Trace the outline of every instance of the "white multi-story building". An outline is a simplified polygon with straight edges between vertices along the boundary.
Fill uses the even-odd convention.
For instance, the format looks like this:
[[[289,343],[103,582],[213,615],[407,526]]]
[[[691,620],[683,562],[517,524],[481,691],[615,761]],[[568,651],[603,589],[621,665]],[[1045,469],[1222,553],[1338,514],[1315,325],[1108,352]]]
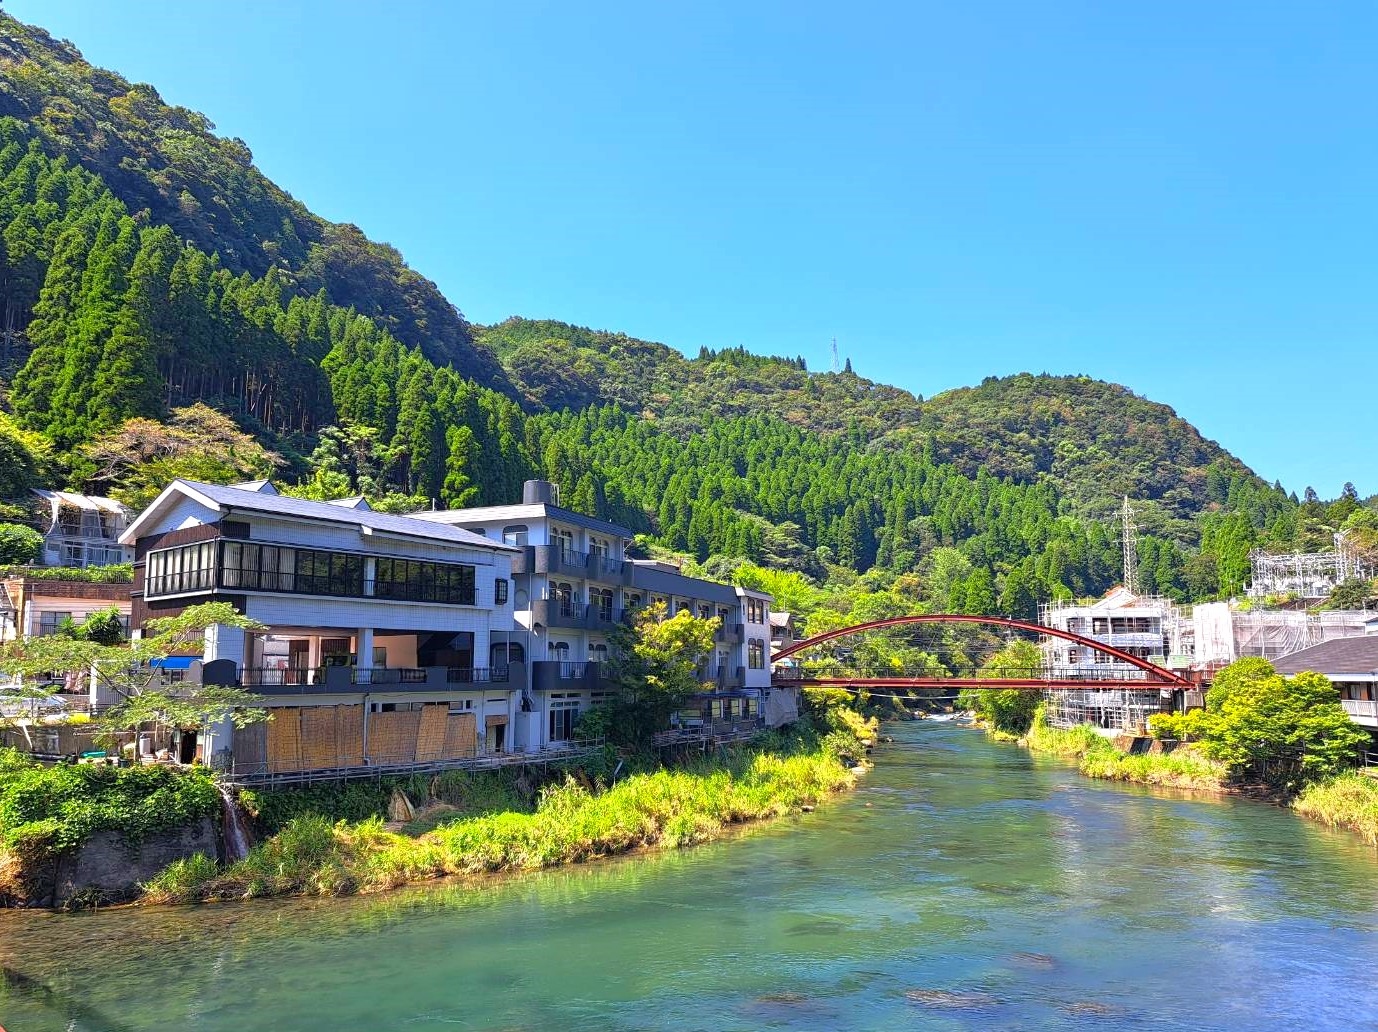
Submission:
[[[1168,632],[1174,605],[1166,599],[1140,597],[1117,585],[1098,600],[1081,602],[1061,601],[1044,605],[1041,616],[1042,625],[1083,636],[1143,659],[1163,663],[1171,650]],[[1142,673],[1135,666],[1092,648],[1050,636],[1042,643],[1047,665],[1061,676],[1091,679],[1126,678]]]
[[[33,493],[38,498],[44,539],[43,564],[51,566],[79,567],[112,565],[128,562],[132,553],[118,541],[127,524],[127,511],[121,503],[107,497],[66,492],[35,489]]]
[[[539,747],[521,736],[527,683],[525,668],[494,648],[512,637],[511,568],[520,549],[444,524],[373,512],[357,498],[328,504],[280,496],[266,481],[227,487],[177,480],[127,528],[121,540],[134,548],[133,623],[137,630],[150,617],[175,614],[196,603],[223,600],[267,629],[248,632],[222,625],[207,629],[200,671],[207,682],[238,684],[263,696],[275,719],[243,729],[217,726],[195,751],[203,760],[231,768],[239,777],[318,770],[403,767]]]
[[[761,700],[770,687],[770,596],[682,575],[675,566],[662,562],[627,559],[627,549],[633,537],[630,529],[558,506],[555,486],[544,481],[527,481],[520,504],[417,513],[418,519],[459,528],[517,549],[512,561],[516,634],[508,641],[495,644],[495,657],[529,663],[536,710],[545,718],[530,734],[543,745],[569,739],[579,713],[607,698],[609,688],[600,677],[600,666],[610,658],[609,630],[641,606],[663,603],[669,616],[687,609],[697,617],[721,619],[715,651],[700,673],[713,698],[705,700],[715,720],[759,714]]]

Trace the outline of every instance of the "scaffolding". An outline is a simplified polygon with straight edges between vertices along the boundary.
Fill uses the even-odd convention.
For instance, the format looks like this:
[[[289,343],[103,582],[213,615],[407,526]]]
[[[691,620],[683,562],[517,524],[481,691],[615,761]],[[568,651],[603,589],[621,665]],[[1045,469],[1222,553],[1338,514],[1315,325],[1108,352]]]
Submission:
[[[1164,701],[1159,689],[1150,690],[1110,689],[1049,691],[1044,693],[1045,716],[1050,726],[1065,729],[1085,724],[1106,730],[1146,734],[1148,717],[1162,711]]]
[[[1334,537],[1335,549],[1325,553],[1270,554],[1258,549],[1251,553],[1252,574],[1247,593],[1250,597],[1293,596],[1305,600],[1315,600],[1327,598],[1336,587],[1348,580],[1369,578],[1374,574],[1373,567],[1346,546],[1346,535],[1338,532]]]
[[[1310,612],[1295,610],[1258,610],[1232,613],[1235,658],[1253,656],[1272,660],[1326,641],[1365,634],[1367,621],[1375,615],[1362,610],[1337,610]]]
[[[1140,597],[1121,586],[1113,589],[1099,600],[1054,600],[1039,605],[1039,620],[1043,626],[1080,635],[1162,665],[1185,652],[1190,647],[1190,621],[1183,618],[1180,610],[1171,600],[1157,596]],[[1052,635],[1045,635],[1040,643],[1046,668],[1075,669],[1078,675],[1092,680],[1107,677],[1141,676],[1140,669],[1112,656]]]

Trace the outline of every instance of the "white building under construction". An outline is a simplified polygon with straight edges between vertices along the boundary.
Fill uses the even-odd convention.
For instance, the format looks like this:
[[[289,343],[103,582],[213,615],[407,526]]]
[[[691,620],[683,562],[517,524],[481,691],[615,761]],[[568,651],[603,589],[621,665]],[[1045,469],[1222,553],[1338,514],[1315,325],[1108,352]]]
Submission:
[[[1097,600],[1057,601],[1041,606],[1040,621],[1043,625],[1091,639],[1138,658],[1161,665],[1186,666],[1189,661],[1185,654],[1187,625],[1176,606],[1168,599],[1140,596],[1119,585]],[[1162,706],[1158,687],[1139,690],[1131,688],[1102,688],[1046,692],[1046,711],[1050,723],[1061,728],[1083,723],[1114,730],[1139,729]],[[1092,681],[1135,681],[1147,679],[1144,671],[1130,663],[1089,646],[1081,645],[1053,635],[1045,635],[1042,645],[1046,673],[1055,678]]]
[[[1236,601],[1197,604],[1193,609],[1194,639],[1193,666],[1198,669],[1220,668],[1242,657],[1261,657],[1271,661],[1328,641],[1378,632],[1378,612],[1359,610],[1319,610],[1241,607]]]

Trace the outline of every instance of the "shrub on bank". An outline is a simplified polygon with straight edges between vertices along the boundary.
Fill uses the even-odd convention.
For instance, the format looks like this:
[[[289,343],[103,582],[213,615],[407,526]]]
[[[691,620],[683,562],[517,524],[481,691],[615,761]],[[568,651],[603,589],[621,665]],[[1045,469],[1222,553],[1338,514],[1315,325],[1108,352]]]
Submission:
[[[159,767],[118,768],[93,765],[41,765],[11,750],[5,750],[0,762],[0,846],[29,859],[71,851],[97,831],[114,830],[133,842],[149,835],[178,828],[218,812],[221,797],[210,775],[206,770]]]
[[[1208,759],[1189,749],[1180,749],[1169,754],[1158,753],[1126,754],[1116,747],[1113,742],[1086,724],[1067,729],[1054,728],[1047,723],[1045,712],[1039,707],[1025,742],[1031,750],[1077,760],[1079,771],[1085,776],[1166,787],[1218,790],[1224,782],[1226,771],[1222,764]]]
[[[404,792],[415,802],[427,801],[445,804],[450,809],[445,819],[508,810],[530,811],[535,800],[517,784],[523,775],[512,768],[489,771],[453,770],[434,775],[385,776],[376,780],[326,784],[270,790],[245,788],[239,795],[260,836],[273,835],[296,818],[313,815],[336,821],[362,822],[374,817],[386,820],[390,799],[396,790]],[[562,781],[569,774],[582,781],[605,780],[613,767],[597,752],[551,768],[545,776]]]
[[[1090,755],[1116,752],[1112,742],[1088,725],[1078,725],[1069,729],[1057,729],[1048,724],[1045,710],[1040,706],[1036,711],[1026,739],[1028,746],[1035,751],[1049,753],[1066,758],[1079,758]]]
[[[1171,754],[1126,754],[1112,747],[1107,751],[1099,751],[1082,756],[1078,766],[1081,773],[1091,777],[1165,787],[1216,790],[1221,787],[1225,771],[1222,765],[1206,759],[1190,751],[1175,752]]]

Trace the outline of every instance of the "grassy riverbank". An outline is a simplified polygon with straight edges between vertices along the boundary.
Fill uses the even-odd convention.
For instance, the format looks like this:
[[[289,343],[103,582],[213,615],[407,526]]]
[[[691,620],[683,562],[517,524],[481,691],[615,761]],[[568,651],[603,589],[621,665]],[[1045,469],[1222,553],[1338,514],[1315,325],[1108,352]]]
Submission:
[[[805,732],[791,737],[773,736],[764,746],[740,749],[677,769],[634,774],[605,789],[570,779],[543,789],[532,812],[507,810],[474,817],[455,812],[401,831],[387,831],[379,817],[351,822],[316,814],[297,815],[241,861],[222,869],[204,855],[174,863],[145,886],[144,903],[171,903],[293,895],[339,895],[382,890],[438,877],[531,870],[596,859],[648,847],[677,848],[713,839],[730,826],[782,816],[815,804],[852,784],[856,777],[824,738]]]
[[[1109,739],[1085,725],[1065,730],[1050,727],[1041,708],[1036,714],[1029,732],[1019,741],[1033,751],[1075,760],[1080,772],[1089,777],[1172,788],[1219,792],[1225,789],[1226,773],[1224,766],[1206,758],[1187,746],[1181,746],[1169,753],[1124,753]]]
[[[1333,827],[1344,828],[1355,832],[1371,845],[1378,846],[1378,781],[1357,771],[1343,774],[1327,781],[1314,784],[1304,789],[1293,802],[1293,807],[1298,813]]]
[[[1164,787],[1216,792],[1238,792],[1239,786],[1231,783],[1224,765],[1204,757],[1189,746],[1180,746],[1171,753],[1127,754],[1116,747],[1113,742],[1086,726],[1065,730],[1049,727],[1040,709],[1027,735],[1017,738],[1004,732],[991,731],[994,738],[1018,742],[1033,751],[1076,761],[1079,772],[1090,777]],[[1354,770],[1309,784],[1292,798],[1279,795],[1277,801],[1291,807],[1298,815],[1359,834],[1370,845],[1378,846],[1378,780]]]

